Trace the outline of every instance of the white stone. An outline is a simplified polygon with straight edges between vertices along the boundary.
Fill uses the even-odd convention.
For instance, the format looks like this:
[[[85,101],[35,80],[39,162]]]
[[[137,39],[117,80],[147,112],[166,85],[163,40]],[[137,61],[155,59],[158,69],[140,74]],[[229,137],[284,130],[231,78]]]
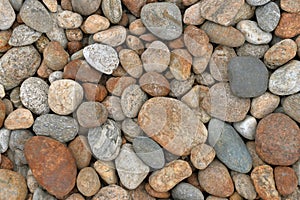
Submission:
[[[250,140],[254,140],[255,138],[256,129],[257,123],[256,119],[254,117],[247,115],[245,119],[239,122],[237,122],[233,123],[234,128],[236,129],[238,133],[239,133],[245,138]]]
[[[5,97],[5,90],[3,85],[1,83],[0,86],[0,97],[1,99]]]
[[[1,128],[3,129],[0,129],[0,153],[3,153],[7,151],[9,143],[10,135],[10,133],[11,131],[5,128]]]

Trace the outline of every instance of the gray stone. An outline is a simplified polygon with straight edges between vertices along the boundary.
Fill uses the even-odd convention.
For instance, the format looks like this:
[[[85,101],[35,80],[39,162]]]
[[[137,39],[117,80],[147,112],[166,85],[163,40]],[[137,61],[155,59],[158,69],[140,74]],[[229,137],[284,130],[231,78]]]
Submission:
[[[51,30],[53,26],[53,22],[49,13],[42,3],[40,1],[36,0],[26,0],[22,6],[19,14],[25,24],[30,27],[37,31],[45,33]]]
[[[36,49],[32,46],[26,46],[22,47],[16,47],[9,50],[0,58],[0,82],[5,88],[7,90],[11,89],[15,87],[20,84],[23,80],[34,75],[36,71],[40,65],[41,59],[40,55]]]
[[[283,105],[284,112],[299,123],[300,123],[300,93],[296,93],[298,94],[291,95],[284,99],[283,102],[282,107]]]
[[[9,0],[11,4],[14,9],[14,10],[19,11],[22,6],[24,0]]]
[[[126,28],[122,26],[113,26],[106,30],[103,30],[94,34],[93,39],[96,42],[105,44],[110,46],[115,47],[122,45],[125,41],[126,40],[127,32]]]
[[[95,12],[97,11],[100,6],[101,2],[101,0],[72,0],[71,3],[72,3],[72,7],[74,10],[76,12],[82,15],[90,15]]]
[[[16,18],[16,15],[12,6],[9,0],[0,0],[0,30],[6,30],[10,28],[14,22]]]
[[[117,171],[120,178],[121,183],[127,188],[131,190],[136,189],[142,182],[146,177],[148,174],[150,170],[150,168],[142,162],[134,152],[132,146],[132,145],[127,143],[122,146],[119,156],[116,158],[115,162]]]
[[[153,140],[147,137],[138,137],[134,139],[132,144],[133,146],[133,148],[136,154],[145,164],[154,169],[159,169],[163,167],[165,163],[165,160],[163,151],[161,147]]]
[[[261,95],[266,92],[268,85],[268,78],[269,76],[268,71],[263,62],[257,58],[253,57],[235,57],[230,60],[228,68],[229,80],[231,89],[234,95],[245,98],[256,97]]]
[[[37,41],[42,34],[43,33],[38,32],[31,28],[25,25],[20,25],[13,29],[13,31],[11,37],[9,41],[9,45],[14,46],[22,46],[29,45]]]
[[[19,107],[22,105],[20,97],[20,87],[18,87],[14,88],[11,92],[9,98],[10,96],[10,101],[13,103],[14,107],[18,108]],[[13,111],[12,109],[11,113]]]
[[[89,129],[88,136],[88,141],[90,145],[92,151],[95,157],[100,160],[109,161],[113,160],[119,155],[120,147],[122,142],[121,135],[121,131],[117,124],[117,123],[112,120],[108,119],[106,123],[99,127]]]
[[[265,4],[271,1],[272,0],[246,0],[247,3],[253,6],[260,6]]]
[[[51,73],[48,78],[49,82],[51,83],[55,81],[63,79],[63,72],[61,71],[55,71]]]
[[[182,17],[181,13],[179,9],[175,4],[167,2],[159,2],[157,3],[153,3],[147,4],[142,8],[141,13],[141,20],[148,30],[158,37],[165,40],[173,40],[179,37],[182,33],[183,28],[182,25]]]
[[[11,131],[5,128],[1,128],[0,131],[0,153],[3,153],[7,151],[9,143],[10,135]]]
[[[66,36],[65,31],[64,29],[58,26],[58,24],[57,17],[58,13],[52,13],[50,14],[52,19],[53,23],[52,29],[46,33],[47,37],[52,41],[56,41],[60,42],[60,43],[65,49],[67,46],[68,41]]]
[[[122,123],[122,128],[121,128],[123,132],[126,139],[130,142],[132,142],[136,137],[144,135],[142,130],[134,119],[128,118],[126,118]]]
[[[234,128],[245,138],[250,140],[254,140],[255,139],[255,135],[256,131],[257,122],[255,118],[249,115],[247,115],[245,119],[239,122],[237,122],[233,123]]]
[[[40,187],[38,187],[34,192],[32,198],[32,200],[43,200],[41,199],[46,200],[57,200],[57,199],[45,191]]]
[[[191,75],[188,79],[184,81],[180,81],[176,79],[173,79],[170,83],[170,90],[171,88],[170,96],[177,97],[179,98],[180,97],[187,93],[192,87],[194,83],[195,79],[195,76]]]
[[[279,7],[276,3],[272,2],[267,3],[267,4],[260,7],[256,8],[256,16],[258,24],[259,27],[263,30],[267,32],[270,32],[274,30],[278,24],[278,23],[280,19],[280,11]]]
[[[102,0],[102,2],[101,7],[104,15],[111,23],[116,24],[121,20],[122,16],[122,7],[121,0]]]
[[[43,80],[39,78],[35,77],[30,77],[23,82],[20,88],[20,96],[22,104],[27,108],[34,113],[39,115],[48,113],[50,110],[48,103],[48,95],[49,85]]]
[[[199,189],[192,185],[188,183],[182,183],[184,182],[180,183],[176,186],[176,187],[172,189],[172,196],[174,199],[175,200],[204,200],[204,197],[202,193]]]
[[[246,43],[242,45],[242,46],[237,49],[237,55],[240,56],[251,56],[259,58],[262,58],[267,50],[269,49],[269,45],[267,44],[261,45],[257,45],[251,44],[246,42]]]
[[[38,117],[36,119],[33,126],[33,131],[34,131],[36,135],[48,136],[57,140],[61,142],[67,142],[73,140],[77,134],[79,130],[79,126],[77,122],[74,118],[67,116],[61,116],[54,114],[46,114]]]
[[[126,118],[122,110],[121,103],[121,99],[119,97],[113,96],[108,96],[102,103],[104,104],[108,112],[108,117],[115,120],[116,121],[121,121],[125,119]]]
[[[255,199],[257,195],[253,184],[251,179],[249,175],[237,173],[233,175],[232,174],[232,178],[236,189],[238,193],[239,194],[244,198],[246,199],[253,200]]]
[[[180,156],[173,154],[165,149],[163,149],[165,159],[165,163],[168,163],[178,159]]]

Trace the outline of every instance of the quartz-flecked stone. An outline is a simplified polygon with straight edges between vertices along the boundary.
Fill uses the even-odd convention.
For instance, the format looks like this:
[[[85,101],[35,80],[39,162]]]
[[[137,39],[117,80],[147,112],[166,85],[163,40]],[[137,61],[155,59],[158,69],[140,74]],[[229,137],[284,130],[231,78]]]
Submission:
[[[86,16],[91,14],[95,12],[100,7],[101,1],[102,0],[67,0],[70,1],[72,3],[72,7],[74,10],[74,11],[78,13]]]
[[[10,28],[13,24],[16,18],[16,15],[12,6],[9,0],[1,0],[0,3],[0,30],[6,30]]]
[[[172,196],[174,199],[187,200],[204,200],[204,197],[202,193],[199,189],[188,183],[179,183],[176,187],[172,189]]]
[[[104,15],[111,23],[115,24],[119,22],[121,22],[120,21],[122,17],[122,7],[121,0],[102,0],[101,7]]]
[[[275,35],[281,38],[291,38],[300,34],[300,12],[296,13],[287,13],[285,12],[281,14],[281,17],[279,23],[276,28],[275,31]]]
[[[13,29],[13,31],[11,37],[9,40],[9,45],[14,46],[24,46],[29,45],[35,42],[39,39],[42,34],[42,33],[39,32],[25,25],[20,25]]]
[[[299,123],[300,123],[300,112],[299,114],[300,106],[300,95],[299,93],[297,94],[291,95],[284,99],[283,103],[282,105],[285,112],[288,115]]]
[[[263,30],[267,32],[269,32],[273,31],[276,27],[280,19],[280,10],[278,5],[274,2],[270,2],[258,8],[257,8],[255,12],[256,12],[256,16],[258,24],[259,27]]]

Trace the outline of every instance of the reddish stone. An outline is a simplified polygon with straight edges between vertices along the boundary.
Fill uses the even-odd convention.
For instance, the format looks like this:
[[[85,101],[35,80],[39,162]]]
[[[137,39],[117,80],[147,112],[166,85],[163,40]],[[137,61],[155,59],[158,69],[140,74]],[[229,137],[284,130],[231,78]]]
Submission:
[[[83,167],[88,167],[91,159],[92,157],[91,151],[88,145],[88,142],[86,137],[82,135],[79,136],[74,139],[74,140],[69,143],[68,147],[70,150],[76,161],[77,168],[80,169],[85,168]]]
[[[8,51],[11,47],[8,43],[9,40],[12,34],[12,31],[10,30],[6,30],[4,31],[0,31],[0,52],[3,52],[1,53]]]
[[[124,89],[128,87],[129,85],[137,83],[136,82],[136,80],[134,78],[130,77],[115,77],[117,78],[111,77],[106,83],[106,87],[108,91],[112,94],[117,96],[121,96]]]
[[[282,13],[279,23],[276,28],[275,31],[275,35],[281,38],[291,38],[299,34],[300,34],[300,13]]]
[[[170,197],[170,192],[158,192],[153,189],[149,184],[148,182],[145,186],[145,189],[150,196],[157,198],[161,198],[165,199]]]
[[[293,193],[297,188],[298,181],[297,176],[295,172],[292,168],[288,167],[276,167],[274,170],[275,181],[278,192],[282,195],[288,195]]]
[[[13,163],[10,159],[3,155],[1,155],[0,169],[4,169],[13,170]]]
[[[107,95],[107,91],[105,87],[103,85],[90,83],[86,83],[82,84],[84,90],[85,96],[85,98],[89,101],[98,101],[100,102],[104,100]]]
[[[78,51],[83,47],[81,42],[77,41],[70,41],[72,42],[68,42],[67,46],[69,54],[71,55],[76,52]]]
[[[156,72],[147,72],[140,78],[139,83],[142,89],[147,93],[152,96],[166,96],[169,94],[170,90],[170,85],[167,79],[162,75]]]
[[[144,5],[146,4],[146,0],[122,0],[122,2],[128,9],[131,13],[137,17],[141,16],[140,15],[141,10]]]
[[[4,119],[5,119],[6,111],[6,107],[4,102],[0,99],[0,129],[3,125]]]
[[[44,61],[43,60],[40,66],[37,71],[38,76],[42,78],[48,78],[49,76],[53,71],[54,70],[52,70],[46,65]]]

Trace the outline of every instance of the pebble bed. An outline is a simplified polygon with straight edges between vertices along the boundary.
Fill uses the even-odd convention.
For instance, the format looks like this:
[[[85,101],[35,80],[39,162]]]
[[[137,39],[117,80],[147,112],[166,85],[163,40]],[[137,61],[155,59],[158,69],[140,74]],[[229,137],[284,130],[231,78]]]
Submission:
[[[65,0],[0,0],[0,200],[205,200],[255,200],[300,200],[300,0]]]

